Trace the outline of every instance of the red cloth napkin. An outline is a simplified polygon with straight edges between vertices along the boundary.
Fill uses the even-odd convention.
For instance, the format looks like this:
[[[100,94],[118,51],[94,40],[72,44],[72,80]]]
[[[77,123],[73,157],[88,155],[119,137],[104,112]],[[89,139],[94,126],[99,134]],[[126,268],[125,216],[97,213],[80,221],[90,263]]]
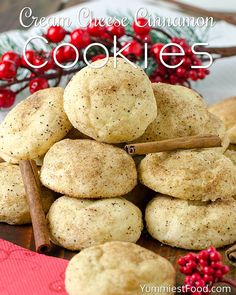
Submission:
[[[66,295],[67,293],[64,286],[64,276],[68,261],[63,259],[48,256],[36,253],[18,246],[7,241],[0,239],[0,294],[5,295]]]

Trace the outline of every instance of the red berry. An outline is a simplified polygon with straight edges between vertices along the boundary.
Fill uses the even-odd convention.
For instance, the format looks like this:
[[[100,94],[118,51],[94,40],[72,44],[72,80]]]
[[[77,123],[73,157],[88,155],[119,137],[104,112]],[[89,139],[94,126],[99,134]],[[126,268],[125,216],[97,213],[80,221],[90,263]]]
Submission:
[[[66,33],[65,29],[60,26],[52,26],[50,27],[49,27],[47,32],[46,37],[49,41],[56,43],[61,42],[65,37]]]
[[[198,263],[198,264],[202,267],[208,266],[208,262],[204,259],[200,259]]]
[[[222,273],[224,274],[228,273],[230,269],[229,268],[229,267],[225,265],[224,264],[221,268]]]
[[[187,275],[191,275],[193,271],[191,267],[185,266],[185,268],[184,266],[182,270],[184,270],[182,272]]]
[[[151,46],[150,51],[151,54],[153,55],[157,62],[161,61],[160,60],[160,53],[162,49],[165,45],[166,44],[160,43],[155,43],[155,44]],[[170,60],[168,59],[171,57],[167,56],[162,56],[164,61]],[[168,51],[167,47],[164,51],[166,54]]]
[[[199,69],[198,72],[198,78],[200,79],[204,79],[206,77],[205,70],[206,69]]]
[[[156,71],[156,73],[160,75],[161,76],[165,76],[167,74],[167,70],[165,66],[159,65]]]
[[[203,279],[206,283],[209,283],[213,281],[213,276],[206,274],[204,274]]]
[[[207,260],[209,256],[209,254],[207,250],[204,250],[200,252],[197,256],[199,260],[204,259],[202,260]]]
[[[190,47],[185,47],[187,48],[183,48],[186,55],[188,56],[192,56],[193,54],[193,53]]]
[[[186,73],[186,70],[184,68],[180,67],[178,69],[177,67],[176,73],[178,77],[184,77]]]
[[[43,67],[38,68],[34,68],[34,71],[40,73],[42,73],[49,70],[53,68],[55,64],[54,65],[54,60],[50,57],[48,60],[41,56],[34,56],[32,62],[33,65],[36,66],[41,66]],[[42,65],[47,61],[47,62],[48,63],[43,66]]]
[[[214,274],[215,279],[219,280],[220,279],[223,277],[223,274],[221,270],[216,270]]]
[[[63,63],[65,60],[64,52],[64,48],[63,47],[59,47],[57,51],[56,52],[56,59],[59,63]],[[55,48],[52,50],[52,55],[54,59],[54,54]]]
[[[11,62],[15,63],[16,67],[18,67],[19,66],[21,62],[21,58],[20,57],[16,52],[12,51],[9,51],[5,53],[2,56],[2,61],[13,61]]]
[[[70,34],[71,38],[71,44],[75,45],[76,47],[80,49],[84,48],[89,45],[91,41],[89,33],[85,30],[81,29],[76,29]]]
[[[39,66],[45,63],[45,59],[43,57],[39,56],[34,56],[32,62],[33,65],[35,66]],[[39,70],[39,71],[43,69],[41,68],[36,69]]]
[[[98,60],[106,58],[106,55],[102,54],[98,55],[97,55],[91,58],[92,62],[94,62]]]
[[[65,61],[75,60],[76,56],[76,52],[75,51],[71,46],[67,45],[64,47],[63,48],[64,53],[63,53]]]
[[[32,65],[34,57],[35,53],[33,50],[27,50],[25,53],[25,55],[29,63],[30,62]],[[29,67],[29,66],[25,60],[23,54],[21,60],[21,65],[25,67]]]
[[[205,285],[205,281],[203,279],[199,279],[199,280],[195,282],[195,287],[199,288],[203,288]]]
[[[145,42],[146,43],[151,44],[152,42],[150,35],[139,35],[141,36],[137,35],[137,38]]]
[[[203,269],[203,273],[206,274],[211,275],[215,272],[214,271],[211,267],[205,266]]]
[[[193,295],[202,295],[202,292],[198,291],[191,293]]]
[[[183,38],[179,38],[177,42],[174,43],[178,43],[182,48],[183,46],[183,48],[188,46],[187,40]]]
[[[197,72],[193,70],[189,71],[189,74],[188,75],[191,80],[196,81],[198,79],[197,74]]]
[[[213,269],[221,269],[223,265],[221,264],[223,263],[219,262],[212,261],[210,265]]]
[[[190,260],[187,264],[186,266],[192,270],[193,270],[197,267],[197,263],[193,260]]]
[[[33,93],[37,91],[42,89],[50,87],[49,86],[49,85],[46,79],[44,78],[38,77],[40,78],[36,78],[30,81],[29,85],[30,93]]]
[[[190,253],[185,256],[186,261],[190,262],[191,261],[195,261],[196,259],[196,255],[194,253]]]
[[[8,80],[14,78],[16,76],[17,70],[16,66],[13,62],[9,61],[4,61],[0,63],[0,79],[4,80]]]
[[[196,58],[195,58],[193,62],[193,65],[196,66],[200,66],[202,63],[200,59]]]
[[[184,283],[188,285],[192,285],[193,282],[192,277],[193,276],[186,276],[184,282]]]
[[[163,78],[158,75],[157,75],[153,77],[152,76],[151,81],[152,83],[156,83],[163,82]]]
[[[88,27],[87,25],[87,30],[90,35],[93,36],[97,37],[101,37],[106,30],[105,25],[103,26],[101,25],[101,21],[94,19],[89,23]]]
[[[178,43],[179,42],[179,38],[175,37],[174,37],[171,39],[171,43]]]
[[[14,92],[8,89],[0,89],[0,107],[4,108],[8,108],[12,106],[14,104],[16,95]]]
[[[177,265],[184,266],[186,265],[186,261],[184,257],[180,257],[177,262],[179,264]]]
[[[189,68],[190,67],[192,63],[190,58],[188,57],[183,57],[182,61],[183,60],[182,66],[186,68]]]
[[[172,47],[171,45],[171,52],[174,53],[181,53],[182,50],[178,47],[173,45]]]
[[[125,56],[133,55],[136,59],[140,58],[142,55],[142,47],[140,43],[134,40],[130,40],[132,41],[124,42],[126,43],[122,46],[124,47],[128,44],[130,43],[130,44],[127,48],[122,51],[122,54]]]
[[[151,28],[148,23],[148,20],[145,18],[138,18],[137,20],[133,22],[133,28],[134,32],[138,35],[148,35],[151,29]]]
[[[50,57],[47,59],[47,63],[42,69],[45,71],[47,71],[54,68],[55,64],[53,59],[54,58]]]
[[[172,57],[171,61],[170,62],[171,65],[178,66],[180,64],[181,60],[181,58],[177,57]]]
[[[211,252],[210,255],[210,260],[212,261],[216,261],[216,262],[221,260],[222,258],[219,252],[215,251],[217,252]]]
[[[202,279],[201,278],[201,277],[199,273],[194,273],[191,277],[192,281],[195,282]]]
[[[106,28],[108,32],[109,31],[114,37],[114,35],[118,38],[120,38],[125,35],[125,29],[122,25],[118,25],[114,24],[110,26],[109,26]]]
[[[176,84],[178,83],[178,78],[174,75],[170,75],[169,80],[170,78],[170,83],[175,85]]]

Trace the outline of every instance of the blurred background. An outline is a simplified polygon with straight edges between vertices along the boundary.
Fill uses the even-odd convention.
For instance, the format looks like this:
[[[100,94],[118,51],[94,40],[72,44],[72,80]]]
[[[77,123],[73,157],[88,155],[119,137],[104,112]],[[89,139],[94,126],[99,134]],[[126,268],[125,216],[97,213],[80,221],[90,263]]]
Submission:
[[[0,0],[0,32],[20,28],[18,17],[20,11],[23,7],[30,6],[38,17],[46,16],[54,13],[63,9],[68,8],[75,5],[87,2],[92,2],[92,0],[29,0]],[[236,17],[236,0],[197,0],[199,1],[191,0],[180,0],[179,2],[196,6],[202,8],[221,13],[224,15],[231,15]],[[143,3],[154,3],[158,6],[169,5],[169,3],[174,1],[147,0]],[[107,0],[107,5],[109,8],[109,4],[114,0]],[[126,2],[136,2],[136,0],[130,0]]]

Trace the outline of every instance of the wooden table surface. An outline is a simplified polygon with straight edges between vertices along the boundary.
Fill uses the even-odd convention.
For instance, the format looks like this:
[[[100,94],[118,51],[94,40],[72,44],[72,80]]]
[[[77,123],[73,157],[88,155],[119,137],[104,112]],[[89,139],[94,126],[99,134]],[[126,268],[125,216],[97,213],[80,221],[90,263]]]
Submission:
[[[30,225],[20,226],[12,226],[0,223],[0,238],[7,240],[25,248],[30,249],[34,251],[34,240],[32,232],[32,228]],[[182,249],[174,248],[160,244],[159,242],[153,239],[146,233],[142,235],[142,236],[138,242],[138,244],[157,253],[158,254],[168,259],[175,267],[177,269],[176,261],[180,256],[184,255],[190,251],[180,250]],[[68,251],[59,247],[56,247],[51,255],[62,258],[69,259],[73,257],[77,252]],[[227,277],[232,279],[236,279],[236,268],[228,264],[231,270]],[[177,271],[177,285],[183,285],[183,275]],[[216,293],[219,295],[236,295],[236,289],[232,289],[230,293],[221,292],[223,293]],[[227,265],[224,255],[225,249],[223,249],[220,251],[224,259],[224,261]],[[214,295],[214,293],[211,294]]]

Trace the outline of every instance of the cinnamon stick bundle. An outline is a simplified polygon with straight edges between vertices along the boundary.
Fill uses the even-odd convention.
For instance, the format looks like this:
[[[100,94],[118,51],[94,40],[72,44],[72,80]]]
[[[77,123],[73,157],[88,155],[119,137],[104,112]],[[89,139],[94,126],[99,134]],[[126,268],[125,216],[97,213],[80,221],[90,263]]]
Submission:
[[[194,136],[182,137],[171,139],[159,141],[151,142],[139,143],[129,144],[124,147],[125,150],[131,155],[142,155],[152,153],[162,152],[169,151],[173,151],[179,149],[190,149],[199,148],[220,147],[221,145],[221,139],[216,135],[204,135],[202,136]]]
[[[236,244],[235,244],[229,248],[225,253],[228,260],[232,265],[236,266]]]
[[[24,185],[29,206],[32,223],[35,242],[36,251],[39,253],[48,253],[51,249],[51,245],[49,237],[49,232],[47,226],[45,215],[43,209],[41,198],[41,187],[36,164],[33,160],[20,160],[20,168]]]

